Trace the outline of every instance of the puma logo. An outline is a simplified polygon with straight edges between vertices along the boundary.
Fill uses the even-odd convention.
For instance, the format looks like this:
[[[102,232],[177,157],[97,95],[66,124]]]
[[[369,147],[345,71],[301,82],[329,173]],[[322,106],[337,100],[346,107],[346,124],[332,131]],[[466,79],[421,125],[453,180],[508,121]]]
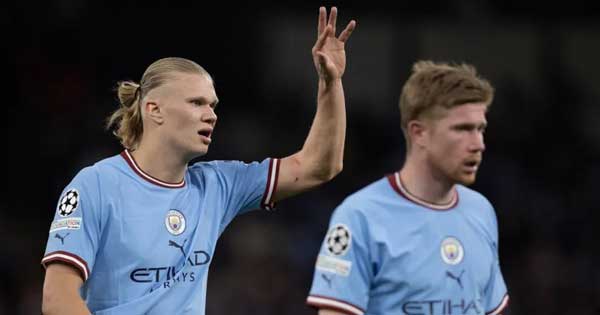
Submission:
[[[461,278],[465,271],[466,270],[462,270],[459,276],[456,276],[449,271],[446,271],[446,275],[450,278],[456,280],[462,291],[463,287],[463,286]]]
[[[177,248],[181,251],[183,256],[185,257],[185,253],[183,249],[184,246],[187,239],[185,239],[182,245],[177,244],[175,241],[169,240],[169,242],[168,246],[176,247]]]
[[[60,240],[62,245],[64,245],[64,239],[69,235],[71,234],[69,233],[65,234],[67,235],[62,236],[58,233],[55,234],[55,238],[61,239]]]
[[[327,283],[330,289],[332,287],[332,283],[333,277],[331,277],[323,273],[322,272],[321,276]]]

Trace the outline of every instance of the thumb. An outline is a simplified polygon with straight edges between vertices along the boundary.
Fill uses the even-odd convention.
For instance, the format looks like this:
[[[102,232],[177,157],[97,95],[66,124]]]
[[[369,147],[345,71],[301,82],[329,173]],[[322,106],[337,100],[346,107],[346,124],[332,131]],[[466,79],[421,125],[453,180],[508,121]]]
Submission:
[[[326,67],[329,60],[329,57],[325,54],[322,52],[317,52],[318,60],[321,67]]]

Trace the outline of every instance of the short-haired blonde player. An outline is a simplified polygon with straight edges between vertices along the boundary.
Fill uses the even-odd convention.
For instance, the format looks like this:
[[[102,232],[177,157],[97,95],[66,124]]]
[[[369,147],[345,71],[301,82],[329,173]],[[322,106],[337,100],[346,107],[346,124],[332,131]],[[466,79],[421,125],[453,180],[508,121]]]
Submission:
[[[346,127],[345,104],[342,80],[346,63],[345,44],[357,24],[352,20],[336,38],[336,8],[332,8],[328,16],[325,8],[321,6],[318,21],[318,37],[312,51],[319,78],[316,116],[301,150],[283,159],[267,158],[261,162],[217,161],[187,164],[193,159],[207,153],[217,121],[216,108],[218,101],[211,76],[198,64],[184,58],[165,58],[152,63],[143,74],[140,83],[122,81],[118,90],[121,106],[108,121],[126,149],[120,154],[103,160],[81,170],[65,188],[59,200],[42,263],[47,269],[44,283],[42,308],[44,314],[128,314],[204,314],[208,270],[219,236],[235,216],[253,209],[273,207],[275,202],[315,187],[330,180],[341,171]]]
[[[319,309],[319,315],[349,314],[424,315],[468,315],[499,314],[508,304],[507,289],[499,267],[497,222],[493,207],[484,196],[466,187],[474,182],[484,151],[484,131],[487,125],[486,113],[493,99],[494,90],[488,81],[478,76],[474,67],[465,64],[457,65],[421,61],[414,64],[412,74],[403,88],[400,100],[401,126],[407,141],[407,152],[405,162],[401,170],[382,178],[348,197],[335,211],[330,221],[330,226],[317,259],[312,288],[306,303]]]

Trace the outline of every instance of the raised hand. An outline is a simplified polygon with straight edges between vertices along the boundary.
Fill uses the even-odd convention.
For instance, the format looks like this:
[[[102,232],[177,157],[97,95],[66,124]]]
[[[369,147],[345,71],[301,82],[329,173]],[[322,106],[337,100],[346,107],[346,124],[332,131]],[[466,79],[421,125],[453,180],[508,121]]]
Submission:
[[[317,40],[312,49],[313,60],[320,78],[326,81],[331,81],[342,77],[345,70],[346,63],[345,48],[345,43],[351,35],[356,26],[356,21],[351,20],[343,31],[336,37],[336,30],[337,8],[333,6],[330,11],[329,17],[327,17],[327,11],[325,7],[320,7],[319,11],[318,26],[318,35]]]

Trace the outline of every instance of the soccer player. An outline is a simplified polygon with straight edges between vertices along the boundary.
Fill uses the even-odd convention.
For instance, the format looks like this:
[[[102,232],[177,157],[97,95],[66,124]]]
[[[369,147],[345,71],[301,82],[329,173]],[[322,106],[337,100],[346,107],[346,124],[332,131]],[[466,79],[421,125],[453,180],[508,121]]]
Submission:
[[[317,259],[313,281],[307,303],[319,309],[319,315],[347,314],[426,315],[453,315],[498,314],[506,307],[508,300],[507,290],[499,267],[497,222],[493,207],[485,197],[465,186],[473,183],[485,149],[483,137],[487,124],[486,112],[492,101],[494,90],[488,81],[478,76],[474,67],[465,64],[457,65],[421,61],[414,64],[412,74],[403,87],[400,100],[401,126],[407,142],[407,152],[405,162],[401,170],[378,180],[346,198],[333,213],[328,231]]]
[[[344,46],[357,24],[352,20],[336,38],[337,8],[330,9],[329,18],[325,8],[321,6],[318,21],[318,37],[312,51],[319,78],[317,108],[313,124],[302,149],[293,155],[281,159],[271,158],[248,164],[237,161],[200,162],[188,167],[189,161],[207,153],[217,120],[215,109],[218,101],[211,76],[201,67],[188,59],[172,58],[160,59],[149,66],[138,84],[134,82],[121,82],[118,89],[121,106],[109,119],[109,126],[116,126],[115,133],[125,148],[123,152],[81,170],[65,188],[59,200],[42,263],[47,268],[43,291],[43,314],[204,314],[208,270],[219,236],[235,216],[260,207],[271,210],[275,202],[312,188],[333,178],[342,168],[345,133],[345,104],[342,81],[346,63]]]

